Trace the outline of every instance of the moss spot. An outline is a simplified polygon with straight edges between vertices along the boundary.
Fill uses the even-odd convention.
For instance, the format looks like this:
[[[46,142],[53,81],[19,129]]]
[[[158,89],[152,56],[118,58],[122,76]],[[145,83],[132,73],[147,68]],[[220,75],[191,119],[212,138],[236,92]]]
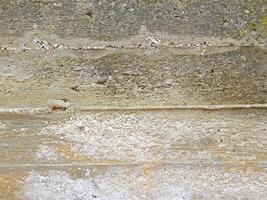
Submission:
[[[263,26],[267,26],[267,17],[263,17],[261,21],[261,25]]]

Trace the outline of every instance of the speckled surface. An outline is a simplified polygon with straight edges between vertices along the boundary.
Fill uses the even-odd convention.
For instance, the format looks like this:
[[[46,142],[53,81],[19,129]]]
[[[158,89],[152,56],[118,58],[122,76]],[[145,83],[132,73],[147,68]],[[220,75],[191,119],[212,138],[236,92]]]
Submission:
[[[60,0],[43,1],[27,0],[14,1],[2,0],[0,10],[0,24],[1,28],[0,33],[3,35],[22,36],[26,31],[39,30],[63,37],[74,37],[82,38],[89,37],[99,40],[115,40],[121,38],[128,38],[138,34],[143,28],[151,32],[161,32],[171,34],[202,36],[212,36],[238,38],[243,37],[252,37],[256,39],[266,37],[266,16],[264,15],[266,3],[264,0],[245,1],[241,0],[236,1],[232,0],[225,1],[215,0],[188,0],[184,1],[170,0],[163,1],[157,0],[149,0],[133,1],[117,0],[112,2],[105,0],[82,0],[78,1],[70,0],[66,1]]]
[[[132,166],[124,167],[120,166],[98,167],[81,167],[77,169],[72,167],[64,168],[48,168],[18,171],[13,172],[13,173],[6,171],[7,176],[5,180],[2,172],[0,172],[0,180],[3,181],[9,180],[9,185],[15,192],[9,194],[12,199],[25,200],[35,200],[39,199],[46,200],[52,199],[85,200],[93,199],[102,200],[119,199],[117,200],[129,199],[133,200],[144,199],[153,199],[160,200],[166,199],[171,200],[194,199],[227,199],[231,200],[238,199],[264,199],[266,195],[266,182],[267,180],[266,173],[262,170],[255,171],[248,168],[241,169],[233,167],[217,167],[198,165],[194,166],[180,165],[171,165],[151,166],[148,165],[144,166]],[[11,177],[17,172],[17,178]]]
[[[267,99],[267,70],[266,41],[267,31],[266,0],[71,0],[0,0],[0,200],[155,200],[265,200],[267,195],[267,131],[266,117]]]
[[[79,108],[83,106],[93,107],[124,106],[166,106],[226,104],[255,104],[266,103],[266,97],[267,61],[266,50],[254,47],[235,47],[220,52],[220,49],[207,50],[206,54],[202,55],[195,54],[193,49],[184,52],[178,49],[162,49],[158,52],[147,54],[147,49],[125,50],[54,50],[46,51],[38,50],[26,52],[1,52],[0,75],[1,107],[45,107],[58,104],[59,100],[67,107]],[[67,102],[63,102],[64,98]]]

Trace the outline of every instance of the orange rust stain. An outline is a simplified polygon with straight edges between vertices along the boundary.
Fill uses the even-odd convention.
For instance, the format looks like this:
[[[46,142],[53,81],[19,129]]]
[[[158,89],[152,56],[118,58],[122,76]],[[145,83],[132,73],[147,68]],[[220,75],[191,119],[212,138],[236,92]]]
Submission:
[[[0,199],[3,200],[13,200],[18,199],[18,197],[17,195],[19,191],[19,186],[18,182],[22,179],[25,174],[21,172],[15,171],[11,171],[13,172],[1,172],[0,175]]]
[[[59,144],[52,147],[55,149],[55,150],[61,157],[65,161],[82,161],[80,162],[91,164],[89,163],[110,164],[118,163],[118,161],[116,160],[102,160],[104,159],[99,160],[91,159],[86,156],[87,155],[82,155],[78,152],[73,151],[71,148],[72,144],[69,142],[67,142],[63,144]]]
[[[70,143],[66,143],[63,145],[55,145],[54,148],[59,155],[64,159],[69,160],[85,160],[86,158],[85,156],[78,154],[77,153],[72,151],[71,149],[71,145],[73,144]]]
[[[144,175],[146,179],[146,182],[144,187],[146,191],[147,191],[151,190],[153,186],[152,181],[153,178],[151,174],[152,174],[152,165],[150,164],[144,164],[143,168],[144,170]]]

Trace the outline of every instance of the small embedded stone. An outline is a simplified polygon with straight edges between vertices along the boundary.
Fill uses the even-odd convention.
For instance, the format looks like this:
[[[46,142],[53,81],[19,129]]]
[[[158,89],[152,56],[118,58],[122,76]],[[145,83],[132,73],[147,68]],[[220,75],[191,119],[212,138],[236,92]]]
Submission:
[[[70,102],[67,102],[69,101],[65,99],[61,99],[59,100],[52,100],[48,103],[50,108],[53,110],[65,110],[71,106]]]

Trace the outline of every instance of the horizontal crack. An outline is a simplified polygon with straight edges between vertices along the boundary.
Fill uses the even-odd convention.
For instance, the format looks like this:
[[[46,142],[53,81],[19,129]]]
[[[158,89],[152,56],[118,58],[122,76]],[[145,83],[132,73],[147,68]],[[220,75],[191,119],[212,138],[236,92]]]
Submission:
[[[182,44],[175,46],[161,45],[149,46],[151,45],[137,46],[128,46],[112,45],[94,46],[74,47],[63,46],[59,47],[51,47],[47,48],[37,47],[36,48],[30,47],[25,48],[23,47],[0,47],[0,51],[30,51],[35,50],[33,51],[40,50],[96,50],[123,49],[127,50],[136,49],[142,49],[146,50],[153,49],[169,49],[186,50],[191,51],[189,50],[203,49],[210,50],[208,49],[221,48],[230,48],[232,49],[238,47],[240,48],[245,47],[255,47],[266,48],[263,46],[254,45],[250,44],[232,45],[212,45],[206,46],[195,44],[197,45],[187,44]]]
[[[96,106],[92,107],[87,106],[83,106],[79,108],[75,109],[70,109],[66,111],[80,112],[79,111],[83,112],[88,111],[138,111],[142,110],[146,111],[153,110],[216,110],[237,109],[267,109],[267,104],[237,104],[235,105],[203,105],[181,106],[139,106],[131,107],[111,106],[105,107],[101,106],[97,107]],[[34,108],[28,107],[30,108],[0,108],[0,114],[3,113],[27,113],[27,114],[44,113],[42,112],[48,113],[52,112],[52,110],[48,108]]]
[[[150,166],[165,165],[178,165],[183,166],[192,165],[223,166],[228,166],[253,165],[257,165],[265,168],[266,166],[265,165],[266,161],[258,161],[254,160],[250,161],[225,161],[213,160],[209,161],[197,160],[190,160],[188,161],[181,161],[171,162],[165,161],[143,162],[100,162],[78,163],[51,163],[43,164],[45,163],[39,164],[30,163],[26,164],[0,164],[0,168],[28,168],[49,167],[76,167],[105,166],[143,166],[143,165],[147,166],[152,165]]]
[[[189,106],[158,106],[130,107],[81,107],[80,111],[111,111],[136,110],[214,110],[233,109],[265,109],[267,108],[267,104],[242,104],[238,105],[209,105]]]

